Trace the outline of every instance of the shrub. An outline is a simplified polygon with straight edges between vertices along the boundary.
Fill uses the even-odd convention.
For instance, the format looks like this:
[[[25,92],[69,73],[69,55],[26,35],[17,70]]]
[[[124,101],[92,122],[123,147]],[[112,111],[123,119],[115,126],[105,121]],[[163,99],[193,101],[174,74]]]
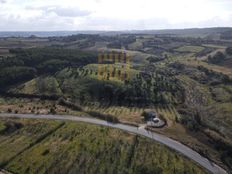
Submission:
[[[232,47],[228,47],[226,50],[226,52],[228,55],[232,55]]]
[[[11,121],[7,121],[9,122],[6,122],[4,126],[5,126],[5,129],[0,133],[7,133],[8,134],[13,132],[17,130],[22,128],[23,126],[23,124],[21,123]]]
[[[50,111],[48,111],[52,114],[56,114],[56,112],[55,108],[50,108]]]
[[[218,51],[213,57],[211,56],[208,57],[209,64],[210,63],[217,64],[222,62],[225,58],[225,56],[222,52]]]
[[[74,104],[65,100],[66,99],[61,98],[58,100],[58,104],[63,105],[61,106],[65,106],[74,110],[81,111],[83,110],[82,107],[76,104]]]
[[[45,155],[49,154],[50,151],[47,149],[42,153],[43,156],[47,156]]]

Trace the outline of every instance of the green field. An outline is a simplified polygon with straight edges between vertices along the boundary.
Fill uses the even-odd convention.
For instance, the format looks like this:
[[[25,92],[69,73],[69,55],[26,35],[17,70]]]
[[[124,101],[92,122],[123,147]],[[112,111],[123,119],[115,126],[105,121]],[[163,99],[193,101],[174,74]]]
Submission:
[[[174,106],[169,105],[165,106],[155,106],[139,108],[140,107],[134,107],[116,106],[112,106],[102,105],[90,103],[85,103],[83,109],[84,107],[85,111],[96,111],[101,113],[113,115],[121,121],[131,122],[136,123],[144,123],[143,117],[142,114],[145,110],[152,110],[160,114],[167,120],[170,125],[169,126],[174,123],[175,123],[176,118],[180,117]]]
[[[47,77],[41,77],[30,80],[30,81],[18,86],[17,88],[10,90],[10,92],[17,93],[27,94],[52,95],[61,95],[62,93],[61,88],[60,90],[59,85],[57,81],[54,77],[49,77],[49,76]]]
[[[50,134],[59,127],[61,126],[61,123],[55,122],[49,122],[33,121],[33,122],[29,120],[21,121],[23,120],[2,120],[1,118],[1,122],[0,143],[0,166],[4,166],[17,156],[27,149],[31,147],[49,134]]]
[[[0,119],[0,125],[11,127],[11,131],[3,127],[0,136],[1,141],[0,145],[1,149],[0,158],[0,166],[10,172],[22,174],[31,173],[78,173],[76,172],[92,174],[93,173],[132,173],[130,174],[139,173],[179,173],[200,174],[206,172],[189,160],[170,150],[162,145],[147,139],[123,132],[119,130],[97,126],[90,125],[82,123],[77,123],[53,121],[41,121],[22,119]],[[22,126],[19,128],[14,126],[18,124]]]
[[[204,47],[198,46],[182,46],[184,47],[180,47],[176,49],[175,50],[175,51],[182,52],[187,52],[196,53],[201,51],[205,48]]]

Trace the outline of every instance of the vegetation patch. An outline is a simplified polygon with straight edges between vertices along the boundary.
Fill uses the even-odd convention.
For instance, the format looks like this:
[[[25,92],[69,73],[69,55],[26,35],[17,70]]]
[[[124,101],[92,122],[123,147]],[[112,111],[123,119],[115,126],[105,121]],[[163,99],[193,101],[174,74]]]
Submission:
[[[181,47],[180,47],[176,49],[175,50],[175,51],[189,53],[187,52],[192,53],[196,53],[201,52],[204,48],[205,47],[197,46],[183,46]]]
[[[149,172],[147,171],[166,173],[188,173],[193,174],[197,173],[202,174],[206,172],[191,161],[163,146],[153,141],[143,138],[118,130],[105,127],[90,125],[82,123],[71,123],[67,122],[64,126],[58,129],[54,132],[50,134],[36,144],[16,156],[8,162],[4,169],[14,173],[58,173],[74,173],[78,172],[85,173],[131,173]],[[1,149],[9,145],[1,142]],[[44,124],[55,124],[58,122],[49,121]],[[11,151],[3,151],[5,156],[9,155]],[[31,121],[28,127],[35,127]],[[19,138],[24,135],[22,131],[18,136]],[[16,149],[20,145],[19,143],[14,145]],[[46,126],[50,128],[52,126]]]

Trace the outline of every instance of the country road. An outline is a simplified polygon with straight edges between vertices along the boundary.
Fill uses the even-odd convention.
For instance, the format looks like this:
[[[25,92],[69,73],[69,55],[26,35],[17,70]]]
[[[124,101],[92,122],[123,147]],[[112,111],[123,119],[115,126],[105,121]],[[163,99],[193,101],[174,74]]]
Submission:
[[[79,122],[83,122],[97,125],[106,126],[123,130],[132,133],[146,137],[154,140],[167,146],[172,149],[173,149],[194,161],[212,173],[217,174],[227,174],[227,172],[223,169],[217,165],[205,158],[195,151],[184,145],[174,140],[159,134],[145,130],[144,128],[140,128],[123,124],[118,124],[110,123],[106,121],[97,119],[84,117],[80,117],[68,115],[46,115],[24,114],[6,114],[0,113],[0,117],[7,118],[22,118],[39,119],[60,120],[74,121]]]

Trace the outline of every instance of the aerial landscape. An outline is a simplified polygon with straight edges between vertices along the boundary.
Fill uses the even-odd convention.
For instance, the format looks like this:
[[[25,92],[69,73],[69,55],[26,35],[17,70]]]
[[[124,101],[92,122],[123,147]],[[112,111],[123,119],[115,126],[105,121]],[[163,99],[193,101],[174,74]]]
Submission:
[[[0,174],[118,174],[201,174],[205,173],[226,174],[232,173],[232,20],[225,25],[223,21],[218,19],[218,25],[205,22],[196,26],[191,20],[190,16],[196,16],[189,11],[187,20],[189,24],[171,23],[158,26],[146,27],[147,19],[141,25],[125,15],[122,7],[122,21],[115,20],[113,13],[119,16],[112,8],[112,13],[106,21],[95,16],[108,3],[104,1],[94,1],[96,10],[92,14],[90,6],[86,12],[84,2],[80,1],[81,8],[63,8],[63,1],[48,0],[49,6],[38,5],[40,0],[31,3],[23,0],[13,1],[0,1],[0,18],[5,24],[0,24]],[[223,0],[218,7],[217,13],[229,10],[225,6],[231,2]],[[148,0],[140,10],[150,9]],[[73,29],[69,30],[70,25],[64,22],[72,20]],[[63,22],[63,28],[53,19]],[[200,7],[199,16],[205,17]],[[162,3],[157,0],[157,5],[163,7]],[[135,10],[134,17],[140,19]],[[141,7],[135,2],[135,9]],[[211,3],[206,0],[209,10]],[[184,17],[175,18],[185,21]],[[19,17],[11,17],[17,13]],[[109,14],[108,9],[103,15]],[[184,2],[179,0],[176,4]],[[178,5],[173,6],[182,9]]]

